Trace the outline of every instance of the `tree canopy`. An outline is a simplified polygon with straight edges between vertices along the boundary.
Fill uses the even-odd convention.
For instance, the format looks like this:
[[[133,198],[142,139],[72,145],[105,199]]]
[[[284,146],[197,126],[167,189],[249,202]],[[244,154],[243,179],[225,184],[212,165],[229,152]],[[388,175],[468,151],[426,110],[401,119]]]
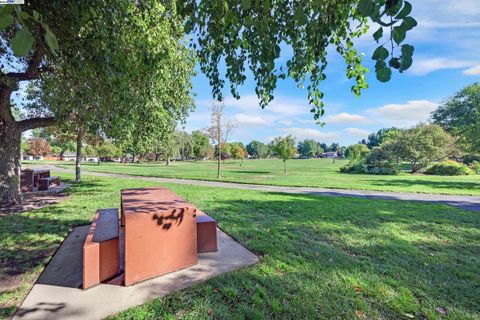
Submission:
[[[284,174],[287,174],[286,161],[294,157],[297,151],[295,146],[296,142],[294,137],[290,135],[283,137],[277,137],[273,140],[272,145],[272,149],[276,156],[283,160],[284,166]]]
[[[306,85],[309,99],[315,119],[324,114],[322,101],[323,94],[319,89],[319,85],[326,77],[325,70],[327,66],[327,47],[332,46],[343,57],[347,65],[346,72],[347,78],[356,80],[351,92],[358,94],[367,87],[365,74],[369,70],[362,66],[362,55],[355,50],[354,39],[364,34],[368,28],[367,21],[376,30],[372,37],[380,44],[373,53],[372,58],[375,62],[375,71],[378,81],[388,81],[394,68],[401,72],[411,67],[414,48],[405,43],[406,33],[416,26],[417,22],[410,15],[413,6],[406,0],[345,0],[301,1],[279,0],[260,1],[246,0],[238,1],[182,0],[177,1],[179,14],[186,17],[185,30],[193,34],[192,46],[197,49],[201,69],[210,80],[214,97],[222,99],[225,80],[222,76],[219,62],[224,61],[226,65],[226,78],[229,82],[232,95],[239,98],[237,87],[245,82],[247,68],[253,73],[256,83],[255,91],[260,99],[260,104],[263,108],[273,99],[278,80],[290,77],[301,86]],[[291,50],[292,54],[283,65],[278,60],[282,50]]]
[[[249,155],[253,157],[258,159],[261,158],[266,158],[269,154],[269,150],[268,145],[256,140],[254,140],[247,144],[246,148]]]
[[[411,163],[411,171],[415,172],[426,167],[430,162],[443,160],[454,152],[454,139],[443,129],[439,126],[434,124],[420,124],[412,128],[401,131],[395,141],[395,145],[394,149],[400,158]]]
[[[458,138],[463,147],[467,152],[480,153],[480,83],[475,83],[464,88],[448,99],[433,112],[432,117],[435,123],[439,125]]]
[[[311,139],[307,139],[298,143],[298,151],[300,155],[307,158],[316,156],[320,155],[324,151],[319,144],[315,141]]]
[[[369,148],[371,149],[374,147],[380,146],[383,142],[394,140],[398,135],[400,131],[401,130],[395,127],[390,127],[392,128],[383,128],[374,133],[371,133],[368,137],[368,139],[366,143]]]

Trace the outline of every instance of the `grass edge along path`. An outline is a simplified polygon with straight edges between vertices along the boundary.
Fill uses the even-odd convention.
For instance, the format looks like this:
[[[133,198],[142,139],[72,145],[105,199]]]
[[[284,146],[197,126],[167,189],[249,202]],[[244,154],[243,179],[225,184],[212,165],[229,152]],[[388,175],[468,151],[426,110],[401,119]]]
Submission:
[[[246,160],[241,167],[240,162],[226,161],[223,166],[222,179],[217,179],[213,161],[178,161],[166,166],[162,163],[137,163],[131,164],[103,163],[99,166],[93,163],[82,163],[83,170],[88,171],[141,176],[228,182],[237,183],[299,187],[317,187],[333,189],[346,189],[417,193],[463,195],[480,195],[480,175],[468,176],[437,176],[403,173],[391,176],[383,175],[348,174],[338,172],[339,167],[347,161],[338,159],[335,164],[329,159],[318,159],[292,160],[288,161],[289,171],[285,176],[281,171],[281,160],[275,159]],[[61,163],[57,166],[64,168],[73,169],[72,164]]]
[[[447,206],[399,201],[313,196],[169,184],[169,188],[178,193],[218,220],[222,229],[263,258],[256,266],[213,279],[205,283],[126,311],[111,317],[119,319],[182,318],[189,319],[216,318],[253,319],[276,318],[407,318],[412,317],[434,319],[475,319],[480,317],[480,302],[478,298],[480,283],[480,215]],[[72,226],[88,223],[97,207],[118,207],[120,189],[124,188],[158,185],[158,183],[128,179],[93,177],[84,175],[85,182],[71,187],[71,198],[60,204],[27,213],[0,217],[1,277],[17,272],[23,279],[18,285],[0,296],[1,316],[8,317],[27,292],[29,287]],[[74,176],[61,174],[63,179]]]

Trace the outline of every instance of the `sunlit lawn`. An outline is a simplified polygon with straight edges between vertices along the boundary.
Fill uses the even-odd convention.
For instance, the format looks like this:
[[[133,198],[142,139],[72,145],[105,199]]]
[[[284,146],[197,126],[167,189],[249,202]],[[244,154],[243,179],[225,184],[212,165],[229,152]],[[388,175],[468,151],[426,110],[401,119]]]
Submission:
[[[121,319],[202,319],[206,318],[227,319],[306,319],[310,318],[337,319],[371,318],[378,319],[398,319],[414,317],[418,319],[480,319],[480,215],[448,206],[409,202],[298,195],[171,184],[169,187],[218,220],[221,228],[261,257],[261,262],[254,266],[213,279],[207,282],[129,310],[115,317]],[[30,283],[39,273],[55,249],[74,225],[87,224],[97,207],[115,207],[119,205],[119,189],[154,185],[158,183],[130,179],[85,177],[85,182],[71,188],[71,198],[63,203],[32,212],[0,217],[0,278],[18,276],[21,281],[0,296],[0,314],[7,318],[27,293]]]
[[[265,160],[246,160],[241,167],[239,161],[226,161],[223,165],[221,181],[288,186],[305,186],[334,188],[389,191],[452,194],[480,195],[480,175],[472,176],[433,176],[404,173],[394,176],[348,174],[340,173],[337,169],[347,161],[338,159],[334,164],[331,159],[287,160],[288,174],[284,176],[282,161],[277,159],[267,159]],[[216,180],[216,163],[212,161],[184,162],[178,161],[166,166],[162,163],[137,163],[133,164],[103,163],[99,166],[91,163],[81,164],[85,170],[136,175],[162,177]],[[69,163],[62,166],[73,169],[73,163]]]

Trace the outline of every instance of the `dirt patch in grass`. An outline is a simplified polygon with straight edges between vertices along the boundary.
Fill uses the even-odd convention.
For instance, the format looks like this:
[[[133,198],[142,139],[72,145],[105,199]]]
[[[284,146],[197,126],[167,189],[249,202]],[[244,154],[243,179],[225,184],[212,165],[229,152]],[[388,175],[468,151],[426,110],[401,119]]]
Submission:
[[[0,216],[4,216],[10,214],[19,213],[27,211],[39,209],[49,205],[55,204],[59,203],[68,199],[68,195],[64,191],[66,186],[63,185],[58,188],[47,192],[43,191],[36,191],[28,193],[23,194],[23,199],[22,203],[18,204],[10,205],[0,205]]]

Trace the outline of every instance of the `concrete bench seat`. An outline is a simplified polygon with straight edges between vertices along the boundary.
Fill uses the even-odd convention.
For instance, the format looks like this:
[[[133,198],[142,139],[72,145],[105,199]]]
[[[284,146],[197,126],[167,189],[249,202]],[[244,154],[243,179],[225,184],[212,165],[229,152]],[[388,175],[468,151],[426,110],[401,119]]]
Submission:
[[[56,176],[50,176],[48,177],[47,177],[39,179],[38,184],[38,190],[47,190],[51,187],[49,186],[58,186],[61,184],[60,179],[60,177]]]
[[[119,230],[118,209],[113,208],[111,209],[98,209],[93,219],[86,239],[83,248],[83,289],[86,289],[109,279],[117,275],[120,271],[119,236]]]
[[[217,240],[217,224],[216,220],[212,218],[203,212],[197,209],[196,212],[197,238],[197,253],[208,252],[218,251]]]

